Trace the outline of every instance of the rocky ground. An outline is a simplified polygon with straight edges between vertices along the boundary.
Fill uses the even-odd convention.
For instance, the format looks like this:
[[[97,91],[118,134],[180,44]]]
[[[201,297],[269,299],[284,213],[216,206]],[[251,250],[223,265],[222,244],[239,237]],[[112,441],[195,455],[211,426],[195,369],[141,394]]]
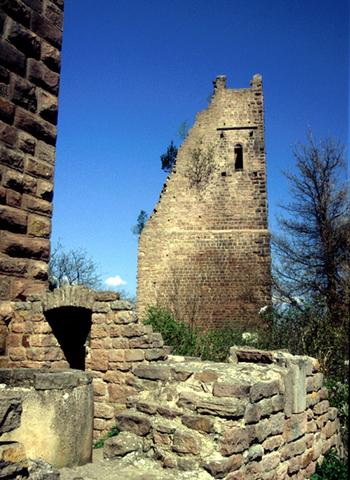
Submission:
[[[108,460],[103,460],[103,449],[94,450],[93,462],[79,467],[59,469],[60,475],[60,480],[154,480],[209,480],[213,478],[204,471],[197,473],[192,471],[186,472],[173,471],[170,469],[164,469],[161,464],[153,460],[147,459],[140,459],[136,456],[128,455],[128,459]]]

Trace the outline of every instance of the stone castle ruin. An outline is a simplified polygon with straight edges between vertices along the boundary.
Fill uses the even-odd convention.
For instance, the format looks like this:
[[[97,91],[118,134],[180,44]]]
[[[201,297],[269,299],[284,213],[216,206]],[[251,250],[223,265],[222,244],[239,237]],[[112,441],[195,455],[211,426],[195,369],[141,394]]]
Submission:
[[[0,297],[0,479],[72,480],[79,478],[168,479],[284,480],[309,478],[330,447],[342,450],[336,409],[330,407],[318,362],[311,358],[234,346],[226,363],[203,362],[198,359],[170,355],[161,335],[142,323],[127,302],[120,300],[117,293],[92,291],[83,287],[68,286],[48,291],[47,266],[49,256],[56,132],[57,106],[63,14],[63,0],[2,0],[0,14]],[[159,271],[150,281],[164,285],[162,296],[168,287],[163,275],[178,266],[181,274],[187,273],[183,266],[194,258],[202,279],[216,268],[219,250],[224,261],[222,308],[209,316],[216,323],[234,311],[243,313],[243,302],[229,292],[229,264],[235,273],[230,280],[235,281],[237,264],[244,261],[257,269],[253,275],[265,278],[264,288],[252,287],[253,294],[247,308],[250,313],[269,299],[269,258],[266,212],[261,79],[254,76],[251,90],[225,90],[223,77],[218,77],[214,97],[208,110],[200,115],[180,153],[175,171],[170,176],[164,198],[146,228],[140,247],[140,287],[146,285],[145,272],[152,264],[145,249],[156,228],[156,220],[164,226],[173,192],[182,210],[197,205],[196,225],[180,225],[178,212],[173,211],[172,256],[176,254],[181,237],[187,246],[178,264],[167,263],[166,253],[160,255]],[[186,176],[186,151],[200,151],[214,154],[216,169],[211,169],[212,155],[206,155],[210,173],[206,186],[196,177]],[[104,438],[114,426],[121,432],[104,443],[104,463],[90,464],[93,440]],[[227,105],[243,97],[235,118]],[[231,209],[232,203],[248,213],[245,220]],[[232,245],[240,245],[239,258],[231,256]],[[239,277],[233,291],[238,292],[239,282],[248,283],[251,278]],[[202,296],[203,307],[208,315],[212,304]],[[219,211],[226,210],[227,226]],[[155,298],[143,296],[144,305]],[[187,272],[189,282],[194,274],[192,269]],[[153,266],[156,272],[159,262],[155,258]]]
[[[247,326],[256,322],[260,308],[271,303],[270,257],[269,234],[267,228],[267,207],[263,95],[261,75],[254,75],[250,88],[238,89],[226,89],[226,77],[220,76],[214,81],[214,92],[208,108],[198,114],[195,122],[177,155],[176,163],[165,184],[159,201],[140,236],[138,266],[137,311],[141,316],[149,305],[158,305],[169,308],[179,319],[208,326],[223,327],[233,323]]]

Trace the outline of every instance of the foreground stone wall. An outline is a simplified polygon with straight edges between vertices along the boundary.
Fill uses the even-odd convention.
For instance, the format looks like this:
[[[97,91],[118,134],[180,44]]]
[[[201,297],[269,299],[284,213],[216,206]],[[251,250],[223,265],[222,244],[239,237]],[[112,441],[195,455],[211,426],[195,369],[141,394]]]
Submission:
[[[337,410],[329,406],[326,390],[323,386],[323,377],[317,361],[309,357],[300,357],[281,352],[270,352],[233,348],[229,364],[208,362],[184,361],[175,356],[157,364],[136,367],[133,371],[136,377],[148,382],[146,389],[136,397],[129,399],[129,409],[117,415],[117,426],[123,432],[116,437],[108,440],[105,446],[105,457],[113,459],[129,456],[136,464],[145,454],[160,461],[164,467],[194,472],[200,478],[199,472],[208,473],[213,478],[223,478],[227,480],[265,480],[302,479],[310,478],[318,462],[322,461],[324,453],[334,446],[342,454]]]
[[[223,326],[240,323],[249,326],[259,321],[258,310],[271,302],[270,282],[270,259],[269,236],[267,228],[267,209],[263,98],[262,81],[260,75],[254,75],[250,88],[238,89],[226,89],[226,77],[218,77],[214,83],[214,94],[208,108],[198,114],[195,122],[178,153],[175,167],[169,175],[157,205],[141,234],[139,243],[138,270],[137,311],[141,318],[148,305],[158,305],[168,307],[182,320],[212,326]],[[243,166],[236,166],[237,147],[242,148]]]
[[[164,342],[160,334],[153,332],[152,327],[139,323],[128,302],[120,300],[118,294],[111,292],[94,292],[82,287],[65,287],[40,295],[32,295],[27,302],[3,302],[0,311],[0,317],[6,326],[6,336],[3,340],[5,354],[0,357],[0,368],[70,368],[69,358],[65,354],[65,341],[73,338],[73,350],[83,350],[85,359],[84,370],[92,372],[95,406],[94,435],[95,439],[106,434],[115,424],[115,413],[125,408],[127,398],[145,387],[133,374],[132,370],[135,365],[144,364],[167,358],[166,351],[163,347]],[[89,329],[83,344],[74,343],[73,331],[75,322],[81,309],[87,313],[86,321],[90,321]],[[57,320],[63,327],[64,335],[57,338],[48,320],[52,312],[56,313]]]
[[[49,258],[55,153],[58,96],[63,17],[63,0],[3,0],[0,5],[0,300],[15,299],[24,299],[28,294],[42,292],[47,286],[47,264]]]
[[[92,460],[93,397],[90,375],[75,370],[19,369],[0,369],[0,425],[4,421],[6,428],[1,427],[0,449],[2,444],[9,444],[24,452],[28,459],[42,459],[58,468],[84,464]],[[28,462],[17,462],[17,468],[29,466]],[[4,475],[0,460],[0,478]],[[3,409],[3,419],[1,419],[1,405]]]

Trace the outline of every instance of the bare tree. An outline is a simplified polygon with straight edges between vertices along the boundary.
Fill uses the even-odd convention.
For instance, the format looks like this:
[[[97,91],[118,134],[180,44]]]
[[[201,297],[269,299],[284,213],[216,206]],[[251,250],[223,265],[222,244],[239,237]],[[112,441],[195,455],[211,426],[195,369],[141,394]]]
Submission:
[[[206,187],[210,179],[216,168],[214,157],[215,153],[215,146],[212,144],[204,145],[202,138],[195,147],[190,150],[190,156],[189,161],[185,175],[188,179],[191,187],[195,187],[198,191]]]
[[[96,263],[90,258],[85,250],[81,248],[66,250],[59,241],[51,253],[49,265],[49,279],[51,287],[55,288],[66,284],[73,285],[83,285],[89,288],[96,289],[101,286],[101,278]]]
[[[297,146],[294,151],[297,169],[297,174],[285,173],[289,181],[292,200],[289,204],[282,207],[287,215],[278,218],[282,234],[273,238],[273,247],[277,260],[275,267],[275,275],[280,291],[290,298],[300,297],[324,303],[335,325],[341,322],[349,308],[349,293],[348,289],[349,275],[349,200],[344,179],[345,167],[345,158],[344,147],[334,140],[329,138],[316,142],[309,131],[306,144]]]

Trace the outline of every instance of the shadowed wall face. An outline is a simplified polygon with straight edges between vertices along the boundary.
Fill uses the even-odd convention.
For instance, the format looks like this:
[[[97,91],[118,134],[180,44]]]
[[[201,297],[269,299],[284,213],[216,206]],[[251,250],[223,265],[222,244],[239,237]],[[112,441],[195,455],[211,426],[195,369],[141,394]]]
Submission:
[[[63,18],[63,0],[7,0],[1,2],[0,15],[0,300],[24,299],[30,294],[42,292],[47,286],[47,275],[50,245],[53,188],[59,79]]]
[[[149,305],[158,305],[169,308],[180,319],[191,323],[219,327],[230,325],[254,326],[258,320],[258,310],[271,302],[270,257],[269,234],[267,228],[267,205],[264,130],[264,115],[262,81],[260,75],[254,75],[249,89],[226,89],[226,78],[220,75],[214,83],[214,94],[208,108],[198,114],[195,122],[178,153],[175,167],[168,177],[157,206],[142,232],[139,243],[137,309],[141,316]]]

